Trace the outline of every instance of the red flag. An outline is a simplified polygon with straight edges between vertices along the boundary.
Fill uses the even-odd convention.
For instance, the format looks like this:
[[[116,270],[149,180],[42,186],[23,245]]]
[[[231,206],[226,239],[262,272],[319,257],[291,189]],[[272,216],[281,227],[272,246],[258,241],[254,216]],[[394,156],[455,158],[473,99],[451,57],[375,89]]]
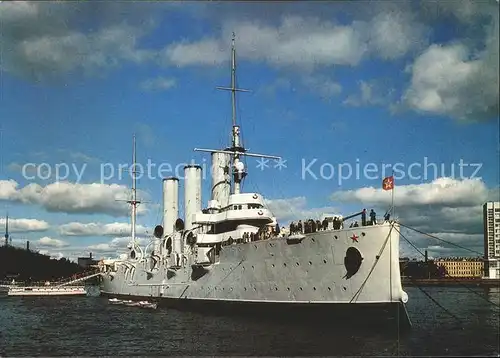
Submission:
[[[394,187],[394,178],[393,176],[389,176],[389,177],[384,178],[382,184],[383,190],[392,190]]]

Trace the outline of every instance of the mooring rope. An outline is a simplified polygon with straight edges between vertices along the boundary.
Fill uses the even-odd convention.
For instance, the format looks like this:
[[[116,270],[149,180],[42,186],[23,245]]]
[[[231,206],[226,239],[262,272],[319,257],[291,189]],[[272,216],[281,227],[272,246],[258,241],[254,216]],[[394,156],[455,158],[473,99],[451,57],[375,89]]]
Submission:
[[[485,301],[494,306],[497,308],[500,308],[500,305],[496,304],[497,303],[492,302],[482,295],[476,292],[467,286],[463,284],[455,278],[450,275],[446,272],[445,272],[447,276],[456,282],[460,285],[476,295]],[[420,250],[409,240],[398,230],[395,227],[395,229],[407,243],[411,245],[416,251],[425,257],[425,254]]]
[[[360,287],[356,292],[349,302],[350,304],[357,297],[359,297],[359,295],[364,287],[364,286],[369,278],[380,259],[381,256],[390,237],[393,227],[394,229],[394,224],[392,224],[388,234],[377,256],[376,257],[375,261],[370,270],[367,276]],[[390,284],[392,285],[392,281]]]

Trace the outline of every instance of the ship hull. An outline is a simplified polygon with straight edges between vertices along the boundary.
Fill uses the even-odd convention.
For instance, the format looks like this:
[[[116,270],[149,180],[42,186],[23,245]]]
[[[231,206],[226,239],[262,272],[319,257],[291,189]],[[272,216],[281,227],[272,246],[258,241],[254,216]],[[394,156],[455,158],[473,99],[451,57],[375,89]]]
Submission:
[[[255,313],[260,312],[266,315],[270,313],[311,316],[327,314],[337,318],[359,316],[363,317],[399,316],[408,296],[402,289],[399,268],[399,227],[395,224],[387,224],[340,230],[321,231],[296,237],[280,238],[227,246],[223,248],[219,262],[206,268],[201,268],[188,261],[182,267],[175,269],[160,266],[157,270],[148,273],[148,260],[119,265],[114,273],[103,275],[101,293],[110,297],[157,298],[160,304],[183,309],[221,312]],[[386,310],[393,311],[394,315],[388,314]]]
[[[397,327],[402,330],[410,328],[411,324],[405,305],[401,303],[359,303],[355,304],[315,302],[307,303],[262,302],[255,302],[228,300],[184,299],[162,297],[155,300],[159,308],[170,308],[186,312],[196,312],[208,315],[219,316],[240,316],[260,320],[295,322],[313,322],[320,325],[327,325],[332,327],[349,328]],[[137,301],[145,299],[145,296],[138,296],[110,293],[102,291],[101,295],[105,297]],[[147,298],[151,301],[151,295]]]

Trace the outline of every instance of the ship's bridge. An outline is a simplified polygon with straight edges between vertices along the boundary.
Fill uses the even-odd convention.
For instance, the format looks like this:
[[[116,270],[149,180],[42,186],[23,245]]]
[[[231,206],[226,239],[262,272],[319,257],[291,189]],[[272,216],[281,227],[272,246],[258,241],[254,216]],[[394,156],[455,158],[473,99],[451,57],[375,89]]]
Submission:
[[[229,202],[227,206],[214,213],[207,213],[199,212],[194,215],[194,224],[210,224],[219,223],[225,221],[241,221],[256,220],[264,224],[271,223],[274,218],[270,210],[265,207],[262,196],[256,193],[243,193],[239,194],[234,194],[229,197]]]

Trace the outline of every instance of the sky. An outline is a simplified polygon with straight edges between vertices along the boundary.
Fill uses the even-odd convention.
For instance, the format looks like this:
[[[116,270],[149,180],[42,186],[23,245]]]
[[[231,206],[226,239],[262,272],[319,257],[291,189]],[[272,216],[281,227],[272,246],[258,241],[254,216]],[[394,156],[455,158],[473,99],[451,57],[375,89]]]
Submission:
[[[251,152],[281,156],[282,162],[245,159],[248,174],[242,191],[262,193],[282,226],[300,218],[316,218],[323,214],[350,214],[373,208],[380,218],[391,205],[391,192],[382,190],[382,178],[395,175],[394,199],[396,216],[406,225],[473,250],[467,251],[411,231],[401,231],[412,243],[432,256],[477,256],[483,252],[482,203],[499,199],[499,30],[498,1],[397,1],[369,2],[148,2],[0,2],[0,227],[4,227],[7,211],[13,244],[30,247],[55,257],[74,259],[79,256],[112,257],[124,250],[130,235],[130,209],[124,200],[130,198],[131,176],[127,169],[132,163],[132,137],[137,136],[137,161],[143,168],[138,184],[140,200],[137,229],[144,245],[149,242],[154,227],[162,222],[162,177],[180,176],[180,209],[183,213],[183,167],[187,162],[204,166],[203,201],[206,205],[211,184],[209,154],[192,151],[196,148],[222,148],[229,144],[231,125],[231,95],[214,87],[230,85],[230,45],[234,31],[237,57],[237,85],[252,92],[237,95],[237,122],[241,127],[244,144]],[[418,253],[402,239],[401,256],[419,257]]]

